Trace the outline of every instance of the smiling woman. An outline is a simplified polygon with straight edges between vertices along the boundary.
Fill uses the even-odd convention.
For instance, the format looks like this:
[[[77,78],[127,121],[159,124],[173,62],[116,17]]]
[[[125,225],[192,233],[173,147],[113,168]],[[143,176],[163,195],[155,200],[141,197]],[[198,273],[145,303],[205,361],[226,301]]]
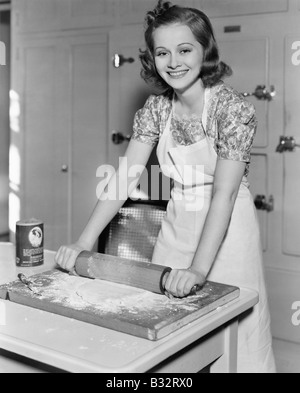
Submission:
[[[156,70],[160,77],[171,87],[175,90],[181,91],[182,93],[194,85],[196,89],[197,84],[202,86],[202,82],[199,78],[203,62],[203,49],[201,45],[196,39],[189,27],[184,25],[175,24],[171,26],[164,26],[154,31],[153,35],[154,41],[154,50]],[[201,114],[201,108],[198,107],[200,112]]]
[[[177,48],[182,49],[181,53],[188,53],[193,47],[192,42],[203,51],[200,66],[200,76],[203,83],[204,87],[211,87],[224,77],[232,75],[232,71],[230,67],[219,59],[219,53],[217,43],[215,39],[213,28],[209,19],[203,12],[197,9],[185,8],[174,6],[172,8],[170,2],[160,2],[160,5],[153,11],[148,12],[146,18],[146,27],[145,35],[146,49],[141,51],[140,59],[143,67],[141,74],[147,83],[150,83],[162,88],[163,91],[173,91],[159,73],[157,68],[157,64],[153,57],[157,57],[156,46],[160,44],[155,38],[163,39],[162,35],[157,31],[167,28],[171,28],[180,25],[185,28],[187,41],[185,42],[183,35],[180,39],[181,42],[177,44],[188,44],[186,48]]]
[[[171,196],[153,252],[152,263],[172,268],[164,286],[167,295],[182,298],[188,296],[195,285],[203,286],[207,280],[252,289],[260,293],[260,301],[250,314],[244,315],[239,325],[238,371],[250,373],[265,372],[271,373],[275,371],[270,328],[270,318],[264,276],[258,223],[254,203],[249,189],[248,176],[252,146],[257,124],[254,106],[245,97],[223,82],[223,78],[231,74],[231,69],[220,61],[217,46],[211,24],[207,16],[197,9],[175,6],[168,2],[160,0],[154,10],[147,13],[145,37],[146,49],[139,55],[143,65],[142,75],[145,80],[162,89],[161,94],[151,94],[142,109],[137,111],[134,119],[133,134],[125,156],[128,163],[128,174],[135,165],[145,166],[153,149],[157,145],[157,156],[163,174],[172,180]],[[100,198],[89,221],[77,242],[69,246],[62,246],[56,256],[57,263],[65,269],[71,271],[80,252],[85,248],[90,251],[95,241],[122,205],[122,200],[111,201]],[[120,186],[125,195],[129,195],[128,183],[122,181]],[[115,178],[123,180],[122,170],[120,166]],[[116,181],[112,176],[110,183]]]
[[[133,140],[150,144],[158,142],[157,153],[162,168],[184,166],[204,176],[203,181],[191,183],[186,176],[174,178],[175,183],[165,219],[155,247],[152,262],[173,267],[165,286],[166,290],[176,296],[182,296],[192,283],[201,284],[201,279],[229,283],[242,287],[250,287],[260,292],[260,302],[250,315],[239,322],[238,372],[275,372],[274,360],[271,345],[270,322],[264,278],[258,223],[247,179],[249,169],[251,148],[256,129],[255,108],[237,92],[223,83],[223,78],[231,74],[231,69],[219,59],[218,49],[211,24],[207,16],[197,9],[173,6],[169,2],[159,1],[154,11],[148,12],[146,19],[146,49],[141,51],[142,75],[146,81],[162,89],[162,95],[151,95],[145,105],[135,116]],[[196,204],[199,209],[189,210],[187,202],[191,192],[191,186],[197,192]],[[177,199],[178,195],[185,195],[183,200]],[[170,176],[170,171],[164,171],[165,176]]]

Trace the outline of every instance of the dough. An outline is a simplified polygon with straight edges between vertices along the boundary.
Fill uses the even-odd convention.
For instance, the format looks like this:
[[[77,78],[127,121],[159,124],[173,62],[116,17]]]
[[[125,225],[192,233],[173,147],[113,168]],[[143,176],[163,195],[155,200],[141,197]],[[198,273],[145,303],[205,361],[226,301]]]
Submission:
[[[104,303],[108,304],[117,303],[123,303],[126,299],[126,303],[132,299],[134,304],[134,298],[146,292],[141,289],[101,280],[90,280],[90,281],[82,285],[77,289],[76,293],[80,297],[86,302],[92,305],[99,306]]]

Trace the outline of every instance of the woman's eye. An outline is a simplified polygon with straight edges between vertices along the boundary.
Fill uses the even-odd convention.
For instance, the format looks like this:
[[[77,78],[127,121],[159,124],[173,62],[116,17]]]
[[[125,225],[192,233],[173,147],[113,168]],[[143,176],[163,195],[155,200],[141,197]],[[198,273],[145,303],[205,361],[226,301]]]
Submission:
[[[158,53],[157,54],[158,57],[166,56],[167,54],[167,52],[160,52]]]
[[[183,54],[189,53],[192,51],[189,49],[183,49],[179,52]]]

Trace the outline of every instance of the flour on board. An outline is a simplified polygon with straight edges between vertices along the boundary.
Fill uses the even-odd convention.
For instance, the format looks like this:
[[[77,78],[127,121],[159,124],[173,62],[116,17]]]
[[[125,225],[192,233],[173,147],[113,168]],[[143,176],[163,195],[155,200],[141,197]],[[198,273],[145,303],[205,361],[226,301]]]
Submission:
[[[133,313],[137,313],[141,310],[149,310],[154,308],[172,306],[176,303],[176,305],[184,306],[185,309],[191,309],[191,311],[195,309],[192,305],[191,307],[186,300],[181,301],[178,299],[172,301],[165,296],[153,293],[140,289],[119,284],[98,280],[97,280],[83,284],[76,292],[83,300],[95,307],[100,308],[104,311],[111,312],[117,312],[125,309]]]
[[[118,313],[125,310],[130,313],[137,314],[142,311],[156,309],[156,310],[169,308],[173,310],[177,308],[184,309],[188,311],[194,311],[196,306],[193,303],[195,296],[191,296],[184,299],[170,299],[165,296],[140,289],[102,280],[92,280],[80,277],[75,277],[57,272],[57,274],[53,274],[51,278],[51,285],[46,286],[43,282],[35,281],[35,287],[40,293],[39,300],[51,298],[51,302],[63,304],[74,309],[81,310],[91,307],[97,311],[105,313],[109,312],[114,313]],[[204,292],[200,295],[196,295],[197,298],[204,298],[210,295]]]

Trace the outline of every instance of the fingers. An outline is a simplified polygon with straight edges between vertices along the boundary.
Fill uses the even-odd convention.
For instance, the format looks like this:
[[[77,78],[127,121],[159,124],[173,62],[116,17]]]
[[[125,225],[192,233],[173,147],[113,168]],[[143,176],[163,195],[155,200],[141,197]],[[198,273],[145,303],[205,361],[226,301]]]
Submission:
[[[165,288],[168,294],[173,296],[182,298],[188,296],[196,283],[196,279],[195,275],[187,270],[172,270],[169,275],[165,284]]]
[[[73,246],[62,246],[58,251],[55,257],[55,262],[63,269],[70,272],[73,270],[78,256],[81,251]]]

